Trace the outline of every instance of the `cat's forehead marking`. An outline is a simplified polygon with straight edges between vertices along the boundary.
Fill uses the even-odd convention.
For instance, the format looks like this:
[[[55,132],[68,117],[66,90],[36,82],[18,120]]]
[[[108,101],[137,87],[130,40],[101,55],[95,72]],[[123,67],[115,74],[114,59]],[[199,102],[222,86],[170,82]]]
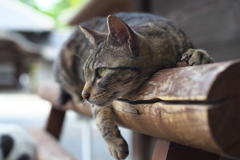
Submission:
[[[87,70],[92,70],[93,68],[92,69],[93,65],[92,65],[94,60],[93,55],[90,55],[84,66],[84,69]]]
[[[98,49],[97,49],[93,52],[91,54],[86,62],[84,66],[85,70],[87,70],[91,71],[95,70],[97,65],[96,63],[98,63],[98,59],[100,55],[100,53],[102,49],[100,46]]]
[[[84,66],[85,72],[88,72],[89,75],[93,73],[94,73],[95,69],[99,67],[114,67],[119,66],[119,62],[115,60],[124,57],[125,57],[124,54],[125,52],[129,52],[127,47],[125,46],[118,46],[106,43],[102,43],[96,48],[92,50],[92,52],[89,57]]]

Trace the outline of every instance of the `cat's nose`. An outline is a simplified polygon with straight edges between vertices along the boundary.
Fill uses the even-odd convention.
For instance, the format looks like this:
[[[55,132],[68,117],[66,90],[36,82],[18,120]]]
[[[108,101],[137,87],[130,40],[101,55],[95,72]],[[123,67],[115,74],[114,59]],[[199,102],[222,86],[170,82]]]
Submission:
[[[82,93],[82,95],[83,99],[88,100],[90,96],[90,94],[86,92]]]

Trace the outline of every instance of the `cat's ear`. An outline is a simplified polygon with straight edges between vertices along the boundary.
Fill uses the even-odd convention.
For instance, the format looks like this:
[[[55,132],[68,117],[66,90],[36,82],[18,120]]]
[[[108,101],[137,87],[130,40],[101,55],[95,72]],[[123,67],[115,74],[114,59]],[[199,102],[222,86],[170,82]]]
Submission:
[[[97,45],[98,45],[99,42],[106,37],[106,34],[95,31],[88,28],[80,25],[79,28],[80,26],[81,31],[85,34],[86,38],[88,38],[92,44]]]
[[[137,36],[135,32],[126,24],[120,19],[115,16],[111,15],[110,14],[107,18],[108,32],[108,39],[117,39],[117,41],[123,44],[124,43],[128,43],[129,45],[130,50],[136,57],[137,55]]]

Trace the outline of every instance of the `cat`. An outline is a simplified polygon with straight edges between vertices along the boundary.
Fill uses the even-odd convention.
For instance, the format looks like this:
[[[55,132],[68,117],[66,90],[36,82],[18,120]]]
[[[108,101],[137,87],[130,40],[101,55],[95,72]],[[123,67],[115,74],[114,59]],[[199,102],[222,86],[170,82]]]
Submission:
[[[12,124],[0,124],[0,160],[37,160],[36,144],[26,131],[19,126]]]
[[[121,97],[121,99],[128,99],[129,96],[133,95],[140,86],[157,71],[163,69],[176,67],[178,62],[183,61],[190,65],[198,65],[204,63],[212,63],[212,59],[205,50],[195,49],[189,38],[184,33],[176,24],[168,19],[155,15],[144,13],[118,13],[104,18],[94,18],[81,24],[79,29],[75,31],[64,45],[60,54],[55,62],[55,75],[57,80],[61,87],[61,93],[59,96],[59,106],[64,105],[70,98],[74,102],[75,106],[80,108],[83,103],[87,102],[91,104],[91,109],[97,125],[101,133],[107,144],[110,154],[116,159],[125,159],[128,154],[128,146],[123,137],[122,137],[112,114],[112,109],[111,105],[113,101]]]

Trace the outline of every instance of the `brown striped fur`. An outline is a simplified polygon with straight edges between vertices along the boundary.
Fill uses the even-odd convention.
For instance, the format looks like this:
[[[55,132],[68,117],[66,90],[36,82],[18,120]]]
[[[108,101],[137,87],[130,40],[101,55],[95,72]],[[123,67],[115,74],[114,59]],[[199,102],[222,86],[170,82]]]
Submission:
[[[119,97],[127,99],[151,76],[157,71],[161,69],[175,67],[181,59],[192,65],[196,65],[204,63],[211,63],[212,61],[208,54],[204,50],[190,49],[194,48],[191,42],[181,30],[171,21],[162,17],[149,14],[139,13],[120,13],[113,16],[108,16],[108,18],[95,18],[86,22],[81,25],[80,29],[76,30],[65,44],[60,55],[55,64],[55,73],[58,81],[61,85],[62,89],[62,93],[59,99],[61,104],[66,102],[71,97],[76,107],[80,107],[86,100],[92,104],[92,110],[98,127],[107,144],[111,155],[116,159],[124,159],[128,154],[128,145],[121,135],[111,111],[111,103]],[[103,69],[103,76],[98,75],[99,69]],[[86,40],[85,36],[90,39]]]

